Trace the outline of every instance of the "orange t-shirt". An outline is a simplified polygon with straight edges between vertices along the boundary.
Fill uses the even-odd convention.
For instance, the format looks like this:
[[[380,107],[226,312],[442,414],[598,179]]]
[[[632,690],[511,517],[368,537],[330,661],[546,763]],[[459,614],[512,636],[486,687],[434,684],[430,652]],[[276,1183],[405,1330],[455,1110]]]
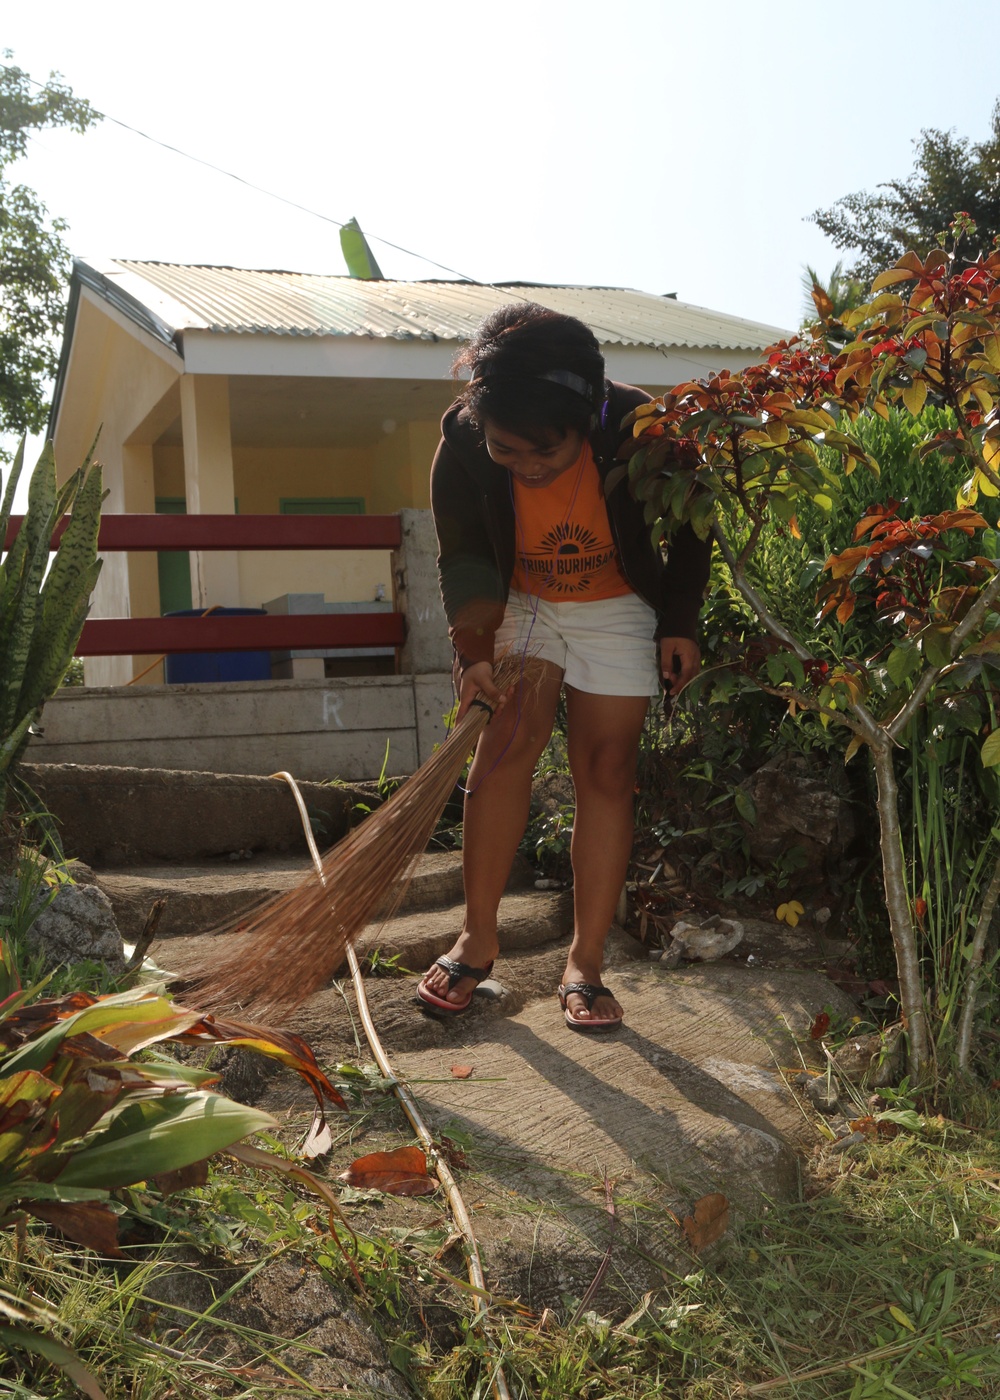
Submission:
[[[515,565],[511,581],[512,589],[550,601],[586,601],[624,596],[633,591],[621,572],[610,528],[600,478],[589,442],[584,444],[579,461],[542,488],[529,488],[513,478],[515,521]]]

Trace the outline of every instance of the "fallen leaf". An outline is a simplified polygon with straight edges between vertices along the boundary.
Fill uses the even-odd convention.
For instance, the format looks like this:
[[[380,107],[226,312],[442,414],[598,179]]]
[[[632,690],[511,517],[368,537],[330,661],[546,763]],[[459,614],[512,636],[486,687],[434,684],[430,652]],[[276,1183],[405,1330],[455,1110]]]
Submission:
[[[473,1073],[473,1066],[453,1065],[451,1071],[452,1076],[457,1079],[467,1079],[471,1077]]]
[[[431,1194],[437,1190],[438,1182],[427,1173],[425,1152],[416,1147],[407,1147],[390,1151],[371,1153],[356,1159],[338,1178],[353,1187],[376,1189],[388,1194],[407,1196]]]
[[[686,1217],[683,1223],[683,1230],[693,1249],[698,1252],[715,1242],[726,1232],[729,1222],[729,1203],[726,1197],[720,1193],[711,1193],[697,1200],[694,1209],[693,1216]]]
[[[105,1205],[95,1202],[70,1203],[51,1201],[24,1202],[32,1215],[54,1226],[67,1238],[107,1257],[125,1257],[118,1245],[118,1219]]]
[[[820,1040],[826,1033],[830,1025],[830,1017],[828,1013],[820,1011],[817,1015],[810,1029],[810,1038],[814,1040]]]
[[[183,1189],[204,1186],[208,1180],[208,1162],[206,1158],[187,1166],[156,1175],[152,1179],[157,1189],[164,1197]]]

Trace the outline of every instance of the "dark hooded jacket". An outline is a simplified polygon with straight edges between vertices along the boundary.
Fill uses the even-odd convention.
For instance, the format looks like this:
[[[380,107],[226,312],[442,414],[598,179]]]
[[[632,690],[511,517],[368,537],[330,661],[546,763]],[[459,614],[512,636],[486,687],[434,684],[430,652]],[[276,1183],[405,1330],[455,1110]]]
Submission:
[[[515,561],[515,523],[510,473],[490,458],[481,432],[460,419],[461,404],[456,400],[442,420],[442,437],[431,470],[431,501],[439,545],[438,572],[449,632],[462,668],[494,657],[494,635],[503,617]],[[666,558],[652,543],[642,504],[630,492],[626,465],[615,460],[622,438],[621,419],[651,397],[640,389],[610,381],[605,426],[594,429],[590,439],[603,488],[610,528],[622,569],[630,587],[657,612],[656,637],[696,638],[697,619],[709,573],[711,545],[698,539],[689,525],[683,526],[672,538]]]

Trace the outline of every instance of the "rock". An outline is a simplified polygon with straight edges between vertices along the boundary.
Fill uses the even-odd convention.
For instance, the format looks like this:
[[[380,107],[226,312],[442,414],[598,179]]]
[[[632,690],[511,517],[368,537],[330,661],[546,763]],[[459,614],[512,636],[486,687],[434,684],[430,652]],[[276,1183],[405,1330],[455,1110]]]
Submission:
[[[662,950],[659,960],[662,966],[669,969],[673,969],[679,966],[683,956],[685,946],[683,940],[675,939],[668,948]]]
[[[842,1045],[833,1056],[833,1064],[836,1071],[845,1081],[864,1084],[877,1088],[896,1083],[902,1070],[903,1049],[901,1037],[902,1025],[896,1024],[882,1031],[853,1037]]]
[[[103,962],[112,974],[122,974],[125,969],[123,943],[109,899],[97,886],[66,883],[59,887],[54,899],[49,902],[50,888],[40,883],[32,905],[39,910],[24,935],[28,947],[42,955],[46,971],[61,965],[90,961]],[[16,880],[8,875],[0,880],[0,911],[10,914],[15,900]]]
[[[683,921],[676,923],[671,931],[675,943],[682,943],[680,956],[689,961],[714,961],[724,956],[735,948],[743,940],[744,930],[742,923],[715,915],[697,925]]]
[[[626,961],[644,961],[648,959],[649,949],[637,939],[614,924],[608,934],[605,944],[605,962],[611,964]]]
[[[152,1277],[144,1292],[155,1308],[155,1324],[159,1338],[230,1366],[241,1363],[255,1366],[259,1380],[266,1383],[275,1373],[254,1345],[254,1336],[271,1335],[295,1339],[296,1345],[285,1353],[311,1388],[309,1393],[345,1393],[404,1399],[412,1392],[390,1363],[388,1347],[358,1309],[346,1286],[341,1286],[305,1259],[287,1255],[240,1279],[246,1269],[217,1265],[192,1249],[172,1253],[173,1267]],[[199,1322],[196,1316],[217,1305],[217,1318]],[[275,1376],[275,1385],[284,1384],[286,1376]],[[268,1395],[285,1392],[268,1388]],[[229,1299],[218,1307],[222,1294]]]
[[[767,865],[799,846],[806,858],[799,877],[804,884],[812,876],[815,882],[822,876],[824,866],[842,860],[855,837],[857,829],[852,802],[834,790],[830,780],[814,777],[807,759],[784,753],[776,756],[745,780],[739,787],[753,803],[758,817],[754,825],[745,824],[748,851],[757,862]]]
[[[831,1146],[830,1151],[833,1153],[841,1153],[846,1151],[865,1142],[865,1133],[858,1131],[854,1131],[841,1138]]]
[[[813,1105],[821,1112],[825,1114],[832,1114],[837,1111],[839,1097],[835,1080],[830,1076],[824,1074],[811,1079],[805,1087],[805,1094]]]
[[[532,807],[552,816],[563,808],[575,806],[575,791],[572,779],[568,772],[550,771],[533,780],[531,793]]]

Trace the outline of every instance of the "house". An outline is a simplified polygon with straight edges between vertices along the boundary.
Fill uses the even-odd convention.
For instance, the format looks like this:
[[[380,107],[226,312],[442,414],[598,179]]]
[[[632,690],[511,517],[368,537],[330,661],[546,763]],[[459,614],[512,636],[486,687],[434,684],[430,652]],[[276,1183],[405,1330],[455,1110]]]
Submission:
[[[372,280],[338,276],[117,260],[99,265],[75,262],[50,430],[63,476],[80,464],[97,434],[109,494],[104,514],[190,513],[255,515],[401,512],[409,564],[385,550],[261,550],[107,553],[91,617],[152,619],[176,610],[245,607],[295,611],[287,595],[313,595],[329,611],[407,603],[407,646],[386,656],[284,662],[268,679],[223,685],[167,684],[158,656],[86,656],[86,689],[62,690],[45,709],[43,734],[32,741],[33,760],[263,773],[285,766],[305,778],[376,776],[389,746],[392,772],[410,772],[442,737],[442,714],[451,706],[450,655],[434,575],[427,478],[442,415],[456,392],[449,370],[456,350],[489,311],[512,300],[529,298],[592,325],[604,349],[610,376],[657,392],[684,379],[745,365],[787,332],[648,293],[613,288]]]
[[[349,277],[117,260],[96,266],[76,261],[50,429],[63,473],[79,464],[98,431],[109,496],[105,512],[189,511],[202,513],[385,512],[428,506],[428,468],[437,442],[439,420],[456,392],[449,368],[457,346],[495,306],[524,297],[577,316],[592,326],[605,348],[610,376],[658,391],[679,380],[748,363],[783,331],[643,292],[606,288],[360,280]],[[392,594],[387,555],[348,551],[340,554],[220,553],[184,556],[116,555],[108,556],[94,602],[94,617],[151,617],[183,607],[252,606],[289,593],[323,594],[329,602],[356,602]],[[127,683],[155,658],[117,657],[87,659],[88,685]],[[145,682],[163,680],[155,667]]]

